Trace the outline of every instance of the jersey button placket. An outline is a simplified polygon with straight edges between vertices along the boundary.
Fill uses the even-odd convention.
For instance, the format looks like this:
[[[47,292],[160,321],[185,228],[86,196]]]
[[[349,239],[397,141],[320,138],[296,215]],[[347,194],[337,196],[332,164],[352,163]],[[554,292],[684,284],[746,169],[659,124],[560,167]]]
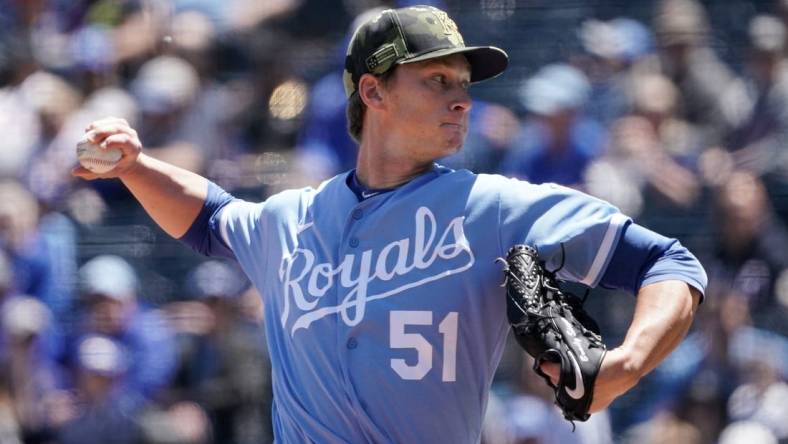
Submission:
[[[355,351],[360,345],[358,336],[359,332],[354,331],[354,327],[346,324],[342,318],[337,317],[337,341],[336,345],[341,356],[339,367],[343,378],[345,393],[355,409],[361,409],[360,402],[353,381],[353,373],[359,371],[358,367],[350,364],[357,361],[358,355]],[[359,254],[354,249],[358,248],[361,243],[357,235],[365,215],[364,208],[354,208],[347,216],[345,230],[342,237],[340,250],[340,256],[351,255],[357,256]],[[337,285],[337,301],[338,305],[347,296],[346,292],[351,290]],[[356,257],[355,262],[361,258]]]

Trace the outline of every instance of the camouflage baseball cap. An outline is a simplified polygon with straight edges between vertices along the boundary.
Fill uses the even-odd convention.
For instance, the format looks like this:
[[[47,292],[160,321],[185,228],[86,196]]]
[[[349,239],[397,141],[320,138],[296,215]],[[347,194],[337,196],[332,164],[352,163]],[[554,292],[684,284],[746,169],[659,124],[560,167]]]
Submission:
[[[460,53],[466,57],[471,66],[471,82],[478,82],[497,76],[505,70],[508,64],[508,56],[502,49],[490,46],[466,46],[456,24],[444,11],[431,6],[413,6],[404,8],[385,10],[359,27],[355,32],[348,47],[343,78],[346,95],[349,97],[356,91],[358,82],[364,73],[383,74],[398,64],[412,63]]]

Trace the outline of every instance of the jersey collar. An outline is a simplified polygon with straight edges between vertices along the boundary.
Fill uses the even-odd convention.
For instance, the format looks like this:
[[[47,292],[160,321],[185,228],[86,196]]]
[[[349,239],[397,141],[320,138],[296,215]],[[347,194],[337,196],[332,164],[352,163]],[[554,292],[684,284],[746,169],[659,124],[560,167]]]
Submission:
[[[415,177],[410,181],[391,188],[375,189],[364,186],[358,179],[356,173],[356,169],[350,170],[347,174],[345,181],[348,187],[354,194],[360,203],[367,199],[399,189],[409,184],[418,183],[420,178],[431,177],[453,171],[452,169],[443,166],[433,162],[432,168],[423,174]]]
[[[356,173],[356,169],[354,169],[347,175],[346,182],[351,191],[356,195],[357,199],[361,202],[369,198],[392,191],[398,187],[381,189],[375,189],[364,186],[358,179]]]

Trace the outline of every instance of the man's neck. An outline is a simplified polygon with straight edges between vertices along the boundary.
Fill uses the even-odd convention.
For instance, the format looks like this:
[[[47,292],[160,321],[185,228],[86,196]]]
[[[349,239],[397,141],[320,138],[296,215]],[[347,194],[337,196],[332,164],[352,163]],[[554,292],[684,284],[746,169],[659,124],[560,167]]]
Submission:
[[[419,162],[399,156],[384,155],[383,153],[375,153],[368,149],[361,147],[359,154],[357,164],[356,174],[359,182],[369,189],[385,189],[394,188],[409,181],[433,168],[433,162]]]
[[[356,162],[356,175],[360,183],[371,189],[378,189],[395,188],[432,169],[436,159],[420,158],[413,155],[422,151],[424,147],[412,146],[415,142],[411,139],[400,134],[395,129],[396,125],[366,117],[358,151],[358,158]]]

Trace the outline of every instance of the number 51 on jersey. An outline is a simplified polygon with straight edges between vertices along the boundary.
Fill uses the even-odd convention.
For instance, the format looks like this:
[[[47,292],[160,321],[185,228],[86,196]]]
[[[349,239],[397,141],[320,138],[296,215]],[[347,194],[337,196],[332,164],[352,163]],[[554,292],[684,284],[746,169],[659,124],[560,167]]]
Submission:
[[[398,358],[389,360],[391,368],[404,380],[421,380],[430,372],[433,366],[433,345],[419,333],[406,333],[406,327],[410,325],[427,326],[433,326],[433,311],[390,311],[390,348],[395,349],[415,349],[417,353],[416,364],[408,365],[405,359]],[[437,328],[442,337],[443,356],[441,373],[443,382],[456,382],[456,356],[458,325],[458,312],[450,312],[439,322]]]

